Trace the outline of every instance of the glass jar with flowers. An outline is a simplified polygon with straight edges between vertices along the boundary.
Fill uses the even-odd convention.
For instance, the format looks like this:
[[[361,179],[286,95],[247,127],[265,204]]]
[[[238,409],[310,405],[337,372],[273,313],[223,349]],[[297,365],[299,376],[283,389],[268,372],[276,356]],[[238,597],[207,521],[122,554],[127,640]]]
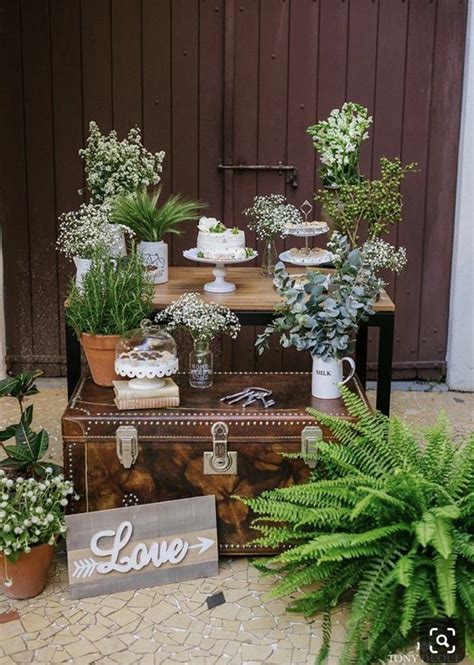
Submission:
[[[262,260],[262,274],[266,276],[273,276],[277,259],[277,252],[275,240],[277,236],[284,237],[287,225],[297,224],[303,221],[301,213],[296,207],[288,203],[283,195],[272,194],[265,196],[256,196],[251,207],[243,211],[244,215],[250,218],[248,228],[255,233],[258,240],[263,241],[264,245]]]
[[[359,249],[352,249],[347,237],[335,233],[327,245],[334,257],[335,272],[323,273],[318,270],[308,271],[305,284],[301,287],[295,276],[288,273],[282,263],[278,264],[274,282],[282,303],[278,305],[273,321],[256,340],[256,347],[260,354],[268,347],[268,339],[274,333],[280,334],[280,343],[284,348],[294,346],[297,350],[310,351],[313,361],[312,396],[322,399],[332,399],[340,397],[339,386],[344,383],[354,374],[355,368],[353,361],[347,354],[351,352],[360,323],[367,320],[373,312],[373,307],[384,282],[377,274],[383,267],[399,272],[406,263],[406,254],[404,248],[397,250],[381,240],[366,243]],[[342,365],[345,359],[351,366],[350,376],[343,382]]]
[[[229,308],[213,303],[204,302],[197,293],[186,293],[157,315],[156,322],[166,326],[167,330],[171,331],[177,328],[182,328],[189,332],[193,340],[193,349],[189,355],[189,383],[191,387],[200,388],[206,388],[212,386],[213,380],[213,354],[209,344],[218,334],[227,334],[235,340],[240,330],[240,324],[236,315]]]

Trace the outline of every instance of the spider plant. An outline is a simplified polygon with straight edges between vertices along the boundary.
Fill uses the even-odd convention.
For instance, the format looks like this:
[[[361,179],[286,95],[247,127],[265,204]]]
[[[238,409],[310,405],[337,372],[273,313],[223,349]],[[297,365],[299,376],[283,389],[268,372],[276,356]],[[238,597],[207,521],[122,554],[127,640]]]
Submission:
[[[115,223],[123,224],[132,230],[139,239],[146,242],[160,242],[167,233],[181,234],[183,232],[177,226],[187,220],[194,220],[199,218],[199,211],[207,206],[204,203],[187,199],[178,194],[170,196],[162,206],[158,206],[158,202],[161,192],[161,187],[155,193],[149,193],[145,190],[136,191],[132,196],[121,196],[116,199],[113,204],[111,219]]]

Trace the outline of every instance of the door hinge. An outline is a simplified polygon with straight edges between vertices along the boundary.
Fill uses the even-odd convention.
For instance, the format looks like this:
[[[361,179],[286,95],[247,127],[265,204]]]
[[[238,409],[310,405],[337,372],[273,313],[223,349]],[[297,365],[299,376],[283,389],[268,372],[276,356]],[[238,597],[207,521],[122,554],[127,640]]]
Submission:
[[[120,426],[116,431],[116,452],[118,458],[125,469],[130,469],[136,461],[138,454],[138,431],[134,426],[130,426]]]
[[[322,431],[320,427],[316,426],[307,426],[302,430],[301,437],[301,453],[306,457],[305,462],[310,468],[315,469],[317,462],[317,442],[322,439]]]
[[[204,452],[203,465],[203,471],[205,475],[209,475],[222,474],[229,475],[237,473],[237,451],[228,451],[228,441],[227,441],[229,429],[226,423],[222,422],[217,422],[212,425],[211,430],[213,445],[213,452],[208,451]]]

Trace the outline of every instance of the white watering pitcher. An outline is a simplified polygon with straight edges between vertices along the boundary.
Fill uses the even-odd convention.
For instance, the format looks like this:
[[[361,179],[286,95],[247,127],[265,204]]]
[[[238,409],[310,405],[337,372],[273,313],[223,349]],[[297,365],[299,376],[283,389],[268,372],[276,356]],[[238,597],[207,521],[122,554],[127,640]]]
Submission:
[[[312,396],[322,399],[335,399],[341,396],[339,385],[344,385],[354,376],[356,368],[354,360],[350,357],[345,357],[341,359],[330,358],[326,359],[317,356],[313,356],[312,379]],[[348,362],[350,366],[350,371],[347,377],[343,380],[343,364],[344,360]]]

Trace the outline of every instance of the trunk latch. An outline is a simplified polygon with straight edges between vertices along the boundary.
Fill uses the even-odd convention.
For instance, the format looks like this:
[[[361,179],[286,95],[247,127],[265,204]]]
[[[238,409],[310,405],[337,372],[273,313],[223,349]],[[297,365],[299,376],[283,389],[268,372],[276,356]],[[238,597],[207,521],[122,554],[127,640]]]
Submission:
[[[211,432],[213,443],[213,452],[204,451],[203,466],[203,471],[205,475],[209,475],[224,474],[229,475],[237,473],[237,451],[228,451],[227,440],[229,429],[227,425],[223,422],[217,422],[212,425]]]
[[[305,463],[312,469],[316,468],[317,461],[316,457],[317,451],[317,441],[322,439],[322,429],[316,426],[307,426],[302,430],[301,437],[301,453],[306,456],[312,456],[305,459]]]
[[[138,433],[135,427],[126,425],[128,426],[120,426],[116,431],[116,452],[118,458],[125,469],[130,469],[136,461],[138,454]]]

